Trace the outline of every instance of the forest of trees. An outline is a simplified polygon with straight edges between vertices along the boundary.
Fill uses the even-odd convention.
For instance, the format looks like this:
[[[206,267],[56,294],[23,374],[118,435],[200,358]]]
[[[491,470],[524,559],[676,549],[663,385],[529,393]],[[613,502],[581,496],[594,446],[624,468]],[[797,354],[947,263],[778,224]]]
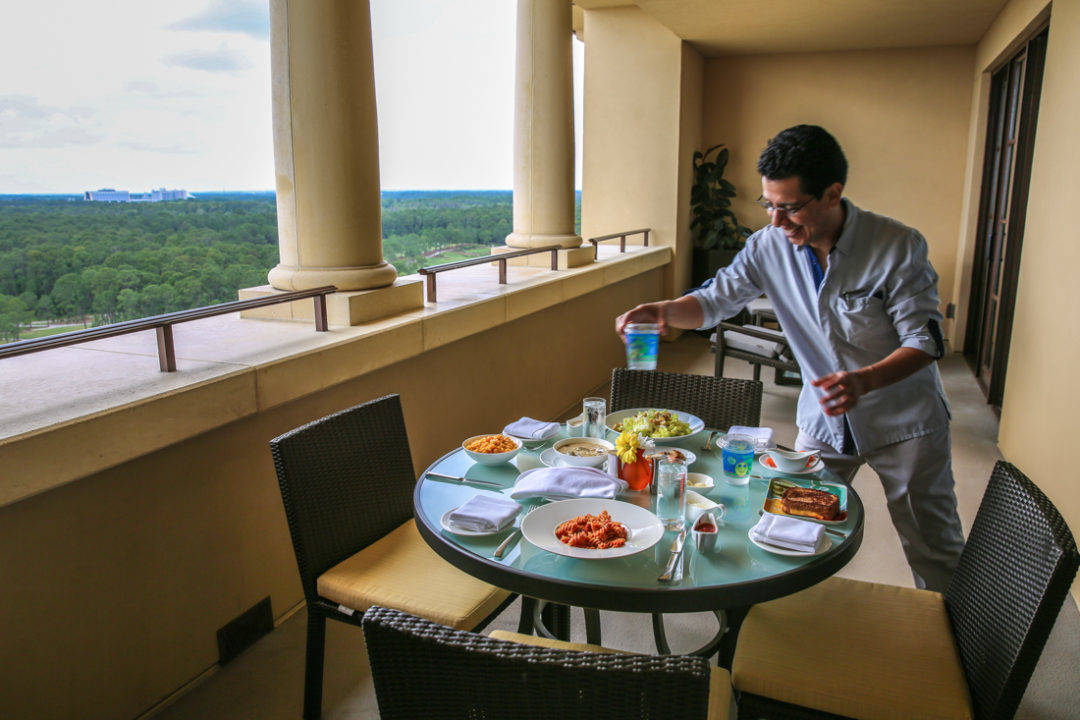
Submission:
[[[265,284],[267,272],[278,262],[275,194],[271,193],[196,193],[197,199],[171,202],[118,204],[85,202],[70,196],[0,196],[0,340],[15,340],[33,322],[101,324],[234,300],[239,288]],[[404,275],[414,273],[421,266],[441,263],[440,250],[453,253],[452,259],[488,254],[490,246],[502,244],[512,228],[512,194],[508,191],[406,191],[382,193],[383,255]]]

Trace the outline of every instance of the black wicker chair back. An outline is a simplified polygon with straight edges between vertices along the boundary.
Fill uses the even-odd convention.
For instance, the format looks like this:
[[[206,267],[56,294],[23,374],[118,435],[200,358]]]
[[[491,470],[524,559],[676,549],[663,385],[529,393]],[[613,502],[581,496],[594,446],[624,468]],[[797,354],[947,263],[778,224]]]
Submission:
[[[709,690],[709,666],[704,658],[688,656],[650,656],[567,651],[513,643],[453,629],[398,611],[373,606],[365,614],[362,622],[381,720],[414,720],[421,717],[448,720],[563,720],[573,718],[612,720],[673,718],[706,719]]]
[[[270,444],[304,592],[310,606],[317,599],[316,578],[332,566],[356,553],[393,530],[412,516],[412,491],[416,480],[399,395],[389,395],[314,421],[273,439]]]
[[[1060,514],[1042,492],[1012,464],[1001,461],[996,464],[957,568],[944,597],[974,705],[976,719],[995,720],[1013,717],[1080,563],[1075,540]]]
[[[725,431],[732,425],[757,426],[760,420],[763,386],[760,381],[616,368],[612,372],[610,410],[615,411],[638,407],[665,407],[690,413],[702,419],[707,427]]]

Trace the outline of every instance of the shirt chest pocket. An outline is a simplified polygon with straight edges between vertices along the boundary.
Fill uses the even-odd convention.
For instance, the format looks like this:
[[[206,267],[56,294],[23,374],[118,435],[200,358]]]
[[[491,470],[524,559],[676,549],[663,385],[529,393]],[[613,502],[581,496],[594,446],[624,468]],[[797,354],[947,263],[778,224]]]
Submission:
[[[898,347],[898,336],[881,298],[871,295],[865,296],[841,296],[838,300],[836,316],[839,332],[852,344],[868,350],[886,354]]]

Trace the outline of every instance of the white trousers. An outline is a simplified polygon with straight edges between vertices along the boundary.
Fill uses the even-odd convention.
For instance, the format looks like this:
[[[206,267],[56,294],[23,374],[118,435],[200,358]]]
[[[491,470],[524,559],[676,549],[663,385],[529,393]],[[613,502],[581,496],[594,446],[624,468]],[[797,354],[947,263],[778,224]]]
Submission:
[[[958,513],[952,472],[950,434],[946,430],[892,444],[863,455],[846,455],[800,431],[796,443],[796,450],[818,450],[826,466],[850,484],[860,466],[865,462],[879,475],[886,497],[888,509],[914,577],[916,587],[944,592],[964,546],[964,537]]]

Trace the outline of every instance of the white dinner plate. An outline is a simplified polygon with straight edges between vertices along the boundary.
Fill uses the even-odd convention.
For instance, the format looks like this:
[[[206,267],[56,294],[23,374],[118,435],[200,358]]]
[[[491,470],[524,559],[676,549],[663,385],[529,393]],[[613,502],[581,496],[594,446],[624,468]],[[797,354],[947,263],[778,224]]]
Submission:
[[[686,435],[663,438],[652,438],[657,445],[678,443],[689,436],[701,432],[704,428],[704,422],[699,418],[687,412],[675,410],[666,410],[677,415],[680,420],[689,424],[690,432]],[[625,419],[632,417],[643,410],[658,409],[664,408],[633,408],[610,413],[606,417],[605,424],[610,432],[618,434],[614,429],[614,425]]]
[[[637,505],[615,500],[588,498],[578,498],[559,501],[538,507],[522,519],[521,526],[523,537],[535,546],[553,553],[569,557],[587,559],[603,559],[627,556],[646,550],[659,542],[664,533],[664,527],[655,514]],[[588,514],[597,515],[606,509],[613,520],[625,526],[629,532],[626,544],[620,548],[600,549],[574,548],[560,541],[555,534],[555,529],[561,524],[578,516]]]
[[[819,457],[815,463],[805,469],[798,471],[784,471],[780,470],[773,464],[770,458],[762,457],[756,461],[768,470],[780,473],[784,475],[792,475],[796,476],[803,475],[807,475],[816,473],[825,467],[823,460]]]
[[[748,532],[748,539],[756,546],[768,552],[779,555],[798,557],[811,557],[822,554],[831,548],[832,542],[827,534],[822,535],[824,541],[816,552],[804,552],[781,547],[766,543],[760,542],[753,537],[752,528]]]
[[[509,524],[501,529],[493,531],[474,531],[461,528],[451,522],[449,518],[450,514],[458,508],[453,508],[445,513],[440,519],[440,523],[443,529],[453,534],[465,537],[480,537],[494,535],[501,533],[513,527],[513,523]]]

